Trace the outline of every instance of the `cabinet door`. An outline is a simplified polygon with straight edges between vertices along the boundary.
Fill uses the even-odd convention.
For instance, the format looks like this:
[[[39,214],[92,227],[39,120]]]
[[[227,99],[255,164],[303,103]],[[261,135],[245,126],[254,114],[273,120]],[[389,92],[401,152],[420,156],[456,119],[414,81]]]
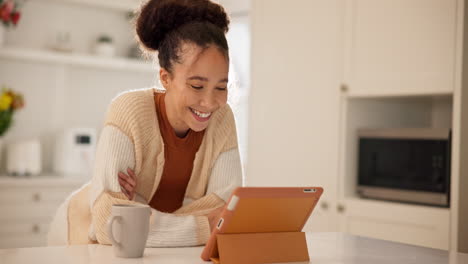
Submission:
[[[319,204],[305,229],[314,230],[337,230],[336,213],[327,211],[334,207],[337,185],[339,105],[339,89],[342,42],[341,34],[342,16],[342,0],[254,0],[252,4],[252,84],[250,96],[249,119],[249,141],[245,183],[249,186],[323,186],[325,191],[320,201],[326,205]]]
[[[69,180],[62,178],[58,178],[40,179],[46,177],[25,178],[10,178],[4,177],[3,181],[0,179],[0,219],[0,248],[47,246],[47,238],[48,228],[59,206],[73,191],[78,189],[83,184],[79,181]]]
[[[454,84],[456,29],[456,0],[347,0],[345,28],[346,37],[346,66],[345,77],[351,95],[361,96],[384,95],[407,95],[451,93],[454,88]]]

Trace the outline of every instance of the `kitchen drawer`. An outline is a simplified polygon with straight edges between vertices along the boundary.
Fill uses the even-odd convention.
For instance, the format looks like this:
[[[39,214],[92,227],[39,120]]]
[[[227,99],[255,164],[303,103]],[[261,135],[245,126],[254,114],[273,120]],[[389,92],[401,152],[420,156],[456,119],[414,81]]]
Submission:
[[[4,204],[0,206],[1,213],[0,216],[0,221],[6,220],[10,221],[15,220],[44,220],[51,221],[53,217],[61,202],[57,202],[53,203],[46,203],[30,204],[18,205],[10,204],[6,205]]]
[[[13,236],[27,236],[46,235],[48,232],[48,228],[51,221],[0,221],[0,238],[8,237]]]
[[[356,199],[350,198],[346,200],[346,210],[342,213],[343,219],[342,225],[343,231],[356,235],[363,236],[409,244],[448,250],[449,246],[450,212],[448,208],[443,208],[409,204],[397,203],[368,199]]]
[[[0,209],[2,213],[0,216],[0,220],[18,220],[45,219],[49,221],[51,220],[60,204],[74,191],[69,188],[54,188],[52,187],[48,188],[44,187],[38,188],[29,188],[14,187],[6,189],[0,187]]]
[[[35,188],[29,187],[25,188],[19,187],[10,187],[8,188],[0,186],[0,206],[9,205],[37,205],[44,202],[46,203],[51,202],[55,203],[63,201],[67,197],[74,191],[80,187],[78,186],[75,188],[66,188],[62,187],[58,188],[52,187],[45,187]]]
[[[0,248],[16,248],[37,247],[43,247],[47,246],[47,236],[45,235],[27,235],[23,236],[17,236],[5,237],[1,236],[0,239]]]
[[[0,221],[0,248],[32,247],[37,246],[46,246],[47,236],[49,224],[48,222],[43,222],[37,221],[33,222],[23,221]]]

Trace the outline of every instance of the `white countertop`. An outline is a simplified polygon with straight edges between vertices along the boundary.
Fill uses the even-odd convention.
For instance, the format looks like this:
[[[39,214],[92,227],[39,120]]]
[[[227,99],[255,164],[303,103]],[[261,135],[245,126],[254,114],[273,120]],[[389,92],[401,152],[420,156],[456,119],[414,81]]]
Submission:
[[[307,240],[310,257],[310,263],[317,264],[355,263],[362,264],[468,264],[468,254],[459,253],[420,247],[374,239],[366,238],[340,233],[307,233]],[[81,264],[88,263],[104,264],[109,263],[116,264],[125,263],[152,264],[160,263],[169,264],[181,264],[188,263],[193,264],[206,263],[199,258],[203,247],[173,248],[147,248],[142,259],[126,259],[114,257],[112,247],[100,245],[85,245],[81,246],[55,247],[46,247],[15,249],[0,249],[0,263],[5,264],[33,263],[37,264],[44,263],[48,264],[61,263]]]

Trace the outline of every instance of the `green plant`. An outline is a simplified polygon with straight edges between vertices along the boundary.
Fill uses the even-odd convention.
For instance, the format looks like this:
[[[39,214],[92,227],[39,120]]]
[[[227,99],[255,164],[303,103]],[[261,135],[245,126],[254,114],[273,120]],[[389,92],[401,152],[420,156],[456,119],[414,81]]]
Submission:
[[[99,36],[97,41],[100,43],[112,43],[113,41],[111,37],[107,35],[103,35]]]

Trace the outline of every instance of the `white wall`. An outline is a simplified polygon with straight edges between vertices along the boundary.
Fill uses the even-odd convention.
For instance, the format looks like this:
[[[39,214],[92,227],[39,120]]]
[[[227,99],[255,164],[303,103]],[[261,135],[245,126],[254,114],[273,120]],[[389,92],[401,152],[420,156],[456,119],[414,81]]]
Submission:
[[[242,163],[245,169],[247,158],[248,118],[248,103],[250,91],[250,44],[251,40],[250,33],[250,21],[248,15],[239,15],[231,17],[231,23],[227,38],[229,43],[231,66],[230,64],[229,89],[229,103],[233,110],[235,116],[239,141],[239,145]]]
[[[23,7],[20,21],[17,28],[9,28],[6,38],[6,44],[9,45],[33,48],[45,48],[51,46],[56,40],[59,33],[65,32],[69,32],[72,45],[76,52],[83,53],[89,53],[94,41],[100,34],[105,33],[112,37],[117,48],[117,55],[126,55],[128,49],[133,42],[133,36],[131,24],[127,18],[127,13],[122,11],[110,10],[102,8],[83,5],[60,3],[60,1],[26,1]]]
[[[43,144],[43,170],[47,172],[52,170],[53,150],[54,140],[58,132],[65,128],[74,127],[91,127],[100,130],[107,106],[113,97],[121,91],[138,88],[154,86],[157,82],[157,72],[149,73],[56,65],[39,62],[29,62],[0,58],[0,86],[6,85],[23,94],[26,102],[26,107],[15,114],[13,127],[5,134],[4,141],[6,145],[11,142],[33,138],[39,138]],[[12,28],[7,32],[5,46],[38,49],[46,49],[52,45],[60,32],[69,32],[75,53],[90,54],[93,42],[99,34],[106,33],[113,37],[118,56],[126,56],[130,47],[134,44],[132,26],[125,12],[75,4],[65,4],[58,1],[27,1],[22,10],[22,16],[18,27]],[[233,80],[230,101],[236,116],[241,152],[246,153],[247,121],[247,105],[249,81],[249,55],[250,37],[248,16],[231,17],[232,21],[228,38],[230,44]]]
[[[39,138],[43,144],[43,171],[50,171],[52,167],[52,152],[54,140],[58,132],[62,129],[70,127],[92,127],[100,131],[107,106],[113,97],[118,93],[125,90],[151,86],[155,83],[156,75],[152,73],[140,73],[132,71],[123,71],[81,67],[56,65],[39,62],[29,62],[10,59],[0,59],[0,85],[6,85],[23,94],[26,102],[26,107],[15,114],[13,127],[5,134],[5,144],[14,141],[32,138]],[[6,36],[6,46],[39,49],[45,49],[49,47],[60,32],[70,32],[71,42],[75,53],[90,53],[92,44],[97,36],[102,33],[106,33],[113,37],[117,50],[117,54],[121,56],[126,55],[129,47],[134,43],[132,37],[131,26],[124,12],[86,6],[61,4],[57,2],[39,1],[27,1],[24,6],[21,19],[17,28],[11,28]]]

